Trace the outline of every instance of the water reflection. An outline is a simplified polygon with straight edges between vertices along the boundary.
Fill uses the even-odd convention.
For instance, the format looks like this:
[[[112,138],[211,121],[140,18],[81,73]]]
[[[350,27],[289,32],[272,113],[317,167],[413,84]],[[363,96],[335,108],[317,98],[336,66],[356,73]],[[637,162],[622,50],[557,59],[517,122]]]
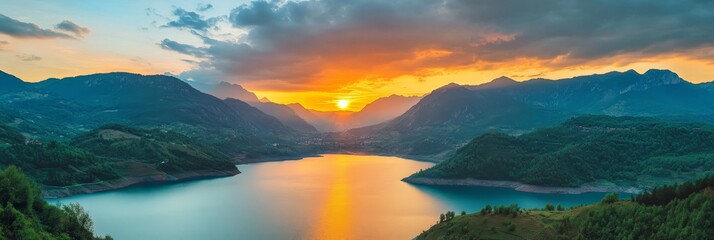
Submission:
[[[117,239],[380,239],[410,239],[433,224],[438,218],[439,213],[449,210],[474,212],[487,204],[494,205],[516,203],[525,207],[541,207],[546,203],[561,203],[571,205],[596,202],[605,194],[557,195],[524,193],[502,188],[436,187],[410,185],[399,180],[403,177],[433,164],[392,157],[344,155],[335,154],[322,157],[291,161],[262,163],[238,166],[243,173],[233,177],[189,182],[169,185],[137,187],[109,192],[76,196],[59,200],[63,202],[80,202],[90,213],[95,221],[95,228],[99,234],[110,234]]]

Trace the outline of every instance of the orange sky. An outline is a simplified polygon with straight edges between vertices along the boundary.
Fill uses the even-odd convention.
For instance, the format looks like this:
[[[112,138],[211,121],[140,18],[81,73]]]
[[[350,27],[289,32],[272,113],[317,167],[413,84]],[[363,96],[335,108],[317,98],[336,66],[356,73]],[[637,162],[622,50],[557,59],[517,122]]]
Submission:
[[[146,74],[169,74],[183,79],[212,84],[225,81],[238,84],[277,103],[300,103],[308,108],[326,111],[338,111],[337,100],[349,100],[348,111],[357,111],[373,100],[394,94],[418,97],[451,82],[462,84],[481,84],[502,75],[520,81],[538,77],[553,79],[633,69],[642,72],[652,68],[672,70],[688,81],[696,83],[714,80],[714,34],[710,26],[714,19],[714,6],[703,6],[703,2],[684,0],[670,3],[633,1],[628,4],[612,4],[607,2],[554,0],[532,2],[451,0],[447,1],[328,1],[324,0],[278,1],[216,0],[208,10],[200,8],[202,2],[193,0],[177,2],[109,0],[76,4],[58,1],[23,1],[0,8],[0,69],[28,81],[38,81],[53,77],[65,77],[102,72],[122,71]],[[79,32],[60,28],[58,23],[68,21],[85,30]]]
[[[556,79],[614,71],[624,71],[632,69],[642,73],[649,69],[669,69],[679,74],[683,79],[695,83],[706,82],[714,80],[714,71],[707,71],[714,68],[711,62],[674,56],[655,59],[640,59],[640,61],[627,64],[620,63],[599,65],[584,65],[559,69],[552,69],[532,66],[533,62],[525,61],[514,61],[510,63],[503,63],[493,69],[464,68],[460,69],[444,69],[434,70],[433,74],[423,76],[403,75],[384,80],[374,80],[366,79],[357,81],[341,87],[335,91],[273,91],[248,84],[246,88],[253,91],[260,97],[266,97],[274,102],[286,104],[298,102],[309,108],[325,111],[334,111],[339,110],[336,106],[336,101],[343,99],[350,100],[349,111],[358,111],[366,104],[378,98],[394,94],[409,96],[418,96],[426,94],[435,89],[451,82],[466,85],[474,85],[484,83],[501,76],[508,76],[518,81],[522,81],[534,78],[541,78]],[[329,78],[320,81],[330,82]]]

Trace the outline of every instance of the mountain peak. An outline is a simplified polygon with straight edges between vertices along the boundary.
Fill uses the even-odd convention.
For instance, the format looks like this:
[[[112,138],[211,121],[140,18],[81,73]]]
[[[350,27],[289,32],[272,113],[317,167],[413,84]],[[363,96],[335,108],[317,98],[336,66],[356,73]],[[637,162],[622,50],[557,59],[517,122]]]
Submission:
[[[18,82],[23,82],[22,80],[11,74],[5,72],[1,70],[0,71],[0,81],[5,82],[9,81]]]
[[[257,96],[240,85],[223,81],[217,85],[210,94],[222,99],[231,98],[238,99],[245,102],[251,103],[260,102]]]
[[[665,70],[659,69],[650,69],[642,75],[644,80],[648,83],[660,85],[669,85],[676,84],[684,82],[684,80],[680,78],[677,74],[669,70],[663,69]]]
[[[450,83],[439,88],[436,90],[441,89],[448,89],[462,87],[462,86],[456,83],[452,82],[450,82]]]
[[[475,86],[471,86],[468,88],[473,89],[488,89],[506,87],[515,85],[520,83],[510,78],[505,76],[501,76],[501,77],[496,78],[486,83],[480,84]]]
[[[501,76],[499,77],[494,79],[489,82],[491,83],[516,83],[516,81],[506,76]]]
[[[25,82],[13,75],[7,73],[3,71],[0,71],[0,90],[7,91],[14,91],[22,88],[25,87]]]
[[[262,97],[264,98],[259,99],[259,101],[264,103],[271,102],[267,97]]]

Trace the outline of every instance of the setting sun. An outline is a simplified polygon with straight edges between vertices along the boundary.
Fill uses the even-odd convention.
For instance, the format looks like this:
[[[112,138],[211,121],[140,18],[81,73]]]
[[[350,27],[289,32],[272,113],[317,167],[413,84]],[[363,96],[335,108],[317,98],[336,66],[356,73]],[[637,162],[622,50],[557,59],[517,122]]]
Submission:
[[[347,108],[349,105],[349,101],[347,100],[341,99],[343,100],[338,100],[337,102],[337,106],[338,108],[343,110]]]

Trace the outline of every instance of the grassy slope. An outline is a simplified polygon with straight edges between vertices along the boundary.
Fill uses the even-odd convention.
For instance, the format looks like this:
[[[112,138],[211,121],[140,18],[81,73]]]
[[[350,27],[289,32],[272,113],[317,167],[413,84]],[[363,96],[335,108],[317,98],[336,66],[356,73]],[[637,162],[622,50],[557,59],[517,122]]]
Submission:
[[[710,239],[714,234],[714,175],[693,182],[657,187],[653,191],[638,195],[631,201],[617,200],[617,195],[608,195],[599,203],[557,212],[554,207],[547,210],[524,210],[518,209],[507,212],[501,210],[499,215],[489,207],[485,208],[479,213],[457,216],[452,219],[440,222],[422,233],[416,239],[420,240],[437,239],[441,240],[454,239],[630,239],[634,238],[651,239]]]
[[[548,237],[557,235],[556,227],[565,218],[575,219],[595,206],[585,206],[563,211],[527,210],[515,217],[493,214],[494,215],[469,214],[461,216],[457,216],[452,220],[432,226],[431,228],[419,235],[417,239],[421,240],[438,239],[537,239],[541,237],[548,239]],[[508,227],[509,223],[515,225],[515,230],[509,232]]]

